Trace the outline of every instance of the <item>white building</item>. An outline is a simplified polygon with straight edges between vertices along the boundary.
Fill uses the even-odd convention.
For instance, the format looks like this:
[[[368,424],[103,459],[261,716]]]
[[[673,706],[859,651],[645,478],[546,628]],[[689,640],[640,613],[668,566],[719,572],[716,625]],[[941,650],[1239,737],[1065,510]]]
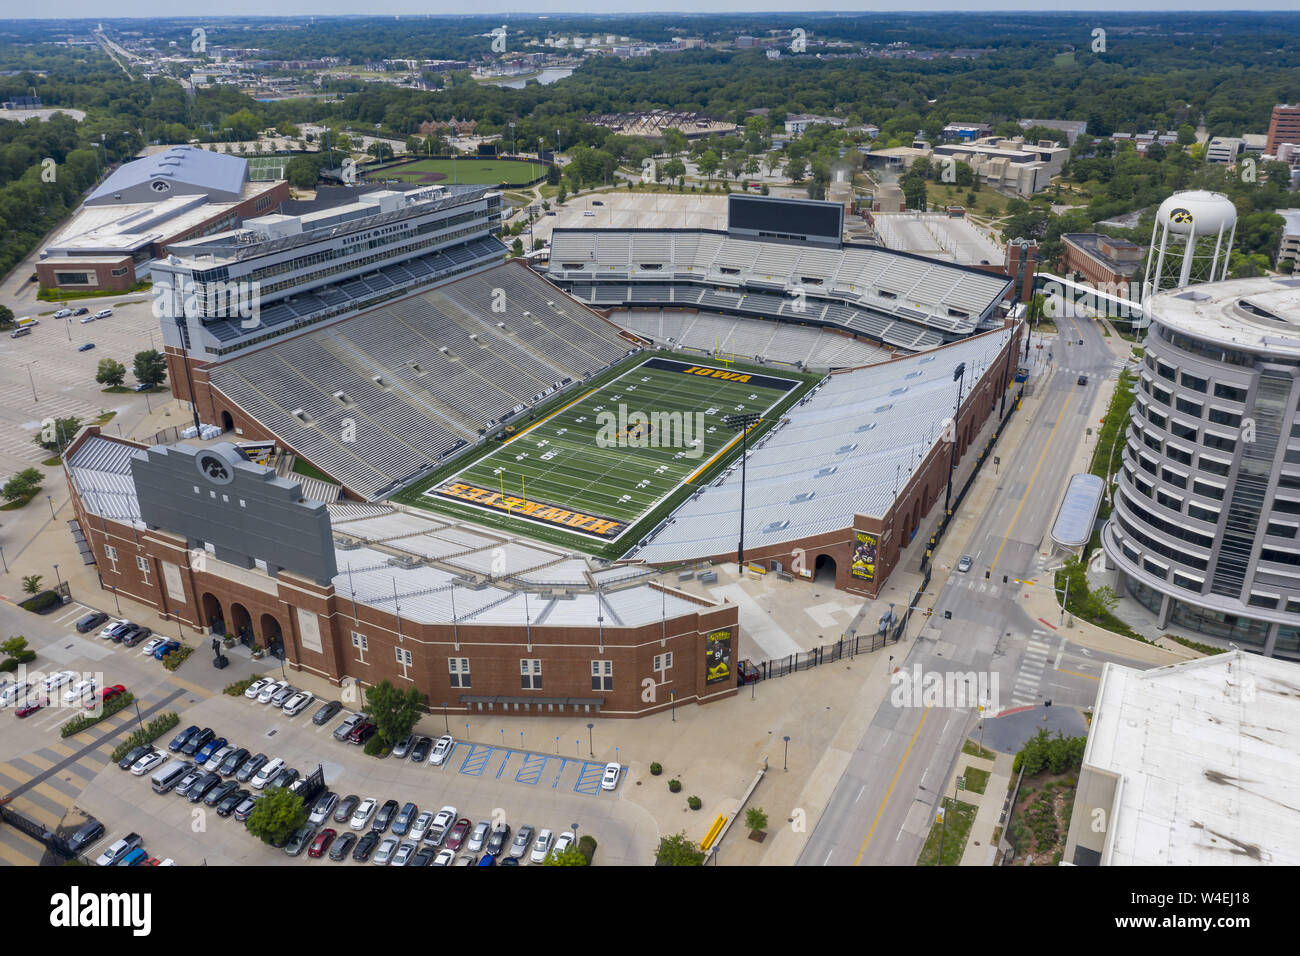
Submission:
[[[1245,151],[1246,143],[1244,139],[1237,137],[1213,137],[1207,145],[1206,158],[1206,163],[1229,164],[1235,163],[1240,155]]]
[[[1035,145],[1025,143],[1024,138],[1005,139],[994,137],[985,137],[970,143],[956,143],[937,146],[933,151],[936,161],[942,162],[942,157],[951,156],[970,165],[978,181],[1019,196],[1032,195],[1048,187],[1053,176],[1060,174],[1069,156],[1069,150],[1046,140]]]

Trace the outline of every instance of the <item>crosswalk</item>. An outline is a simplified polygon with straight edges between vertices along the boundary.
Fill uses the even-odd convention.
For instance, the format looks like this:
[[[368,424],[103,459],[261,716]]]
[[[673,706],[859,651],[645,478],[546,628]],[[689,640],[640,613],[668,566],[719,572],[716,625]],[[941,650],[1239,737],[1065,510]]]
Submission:
[[[1012,692],[1012,703],[1014,707],[1034,706],[1041,703],[1040,684],[1047,665],[1050,647],[1047,641],[1048,636],[1046,631],[1035,629],[1029,640],[1027,648],[1017,672]]]

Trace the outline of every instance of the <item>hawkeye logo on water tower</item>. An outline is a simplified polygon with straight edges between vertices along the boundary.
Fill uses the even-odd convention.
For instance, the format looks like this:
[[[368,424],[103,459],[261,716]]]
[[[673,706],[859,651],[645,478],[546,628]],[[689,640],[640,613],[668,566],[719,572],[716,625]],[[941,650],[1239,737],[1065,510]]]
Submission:
[[[1179,207],[1172,210],[1169,215],[1169,219],[1171,223],[1182,225],[1190,225],[1193,221],[1193,215],[1189,209]]]

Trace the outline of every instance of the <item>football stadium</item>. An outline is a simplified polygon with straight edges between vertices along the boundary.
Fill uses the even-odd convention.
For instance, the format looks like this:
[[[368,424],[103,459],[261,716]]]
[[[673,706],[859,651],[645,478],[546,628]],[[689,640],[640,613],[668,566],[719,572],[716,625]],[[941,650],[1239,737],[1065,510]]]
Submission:
[[[401,677],[461,709],[640,716],[668,706],[611,675],[664,674],[665,660],[685,669],[672,682],[678,704],[735,693],[731,658],[743,631],[739,608],[658,583],[659,570],[734,561],[743,532],[745,563],[874,598],[988,417],[1004,415],[1023,332],[1009,310],[1010,276],[843,240],[843,206],[833,203],[732,196],[727,230],[555,230],[548,264],[503,261],[499,194],[482,187],[343,190],[175,247],[155,278],[172,387],[207,440],[150,447],[85,430],[65,459],[80,527],[105,583],[201,629],[268,644],[294,665],[337,682]],[[256,288],[255,310],[227,286]]]

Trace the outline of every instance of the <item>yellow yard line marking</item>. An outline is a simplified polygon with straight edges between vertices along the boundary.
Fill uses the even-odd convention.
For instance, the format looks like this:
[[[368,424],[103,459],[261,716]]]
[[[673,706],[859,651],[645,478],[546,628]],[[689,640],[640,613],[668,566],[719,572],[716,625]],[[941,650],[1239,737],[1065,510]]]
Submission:
[[[749,430],[753,430],[763,420],[761,419],[752,425],[745,432],[737,434],[732,440],[725,445],[707,462],[695,472],[685,479],[684,483],[689,484],[696,478],[710,467],[740,440]]]
[[[591,390],[538,421],[529,426],[503,443],[503,447],[517,439],[522,437],[530,431],[566,410],[573,405],[579,403],[601,389],[597,388]]]

